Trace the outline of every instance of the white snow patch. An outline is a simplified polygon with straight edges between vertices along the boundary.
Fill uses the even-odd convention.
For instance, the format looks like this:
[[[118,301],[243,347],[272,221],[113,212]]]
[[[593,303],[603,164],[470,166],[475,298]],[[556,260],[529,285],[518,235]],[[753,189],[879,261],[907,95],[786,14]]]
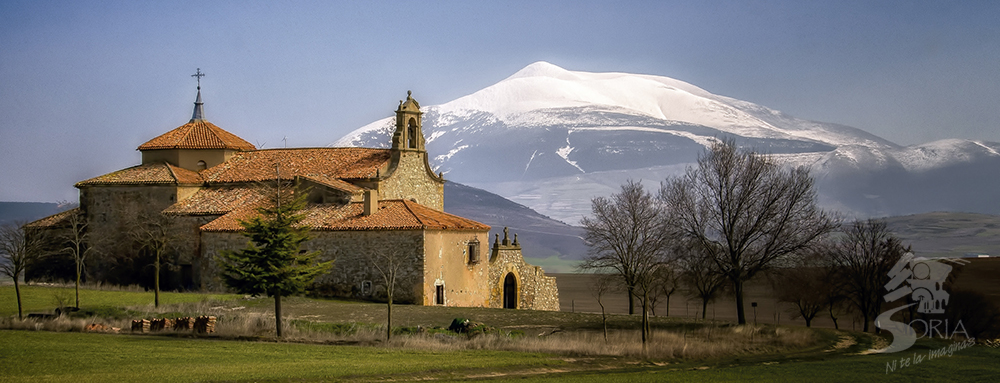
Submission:
[[[443,155],[439,155],[435,157],[435,160],[439,162],[443,162],[448,160],[453,156],[462,150],[467,148],[470,146],[468,145],[463,145],[453,149],[447,153]]]
[[[569,160],[569,155],[575,148],[571,146],[569,141],[569,137],[567,137],[567,146],[561,148],[556,151],[556,154],[563,158],[566,162],[575,167],[583,173],[586,173],[581,167],[577,165],[576,161]]]

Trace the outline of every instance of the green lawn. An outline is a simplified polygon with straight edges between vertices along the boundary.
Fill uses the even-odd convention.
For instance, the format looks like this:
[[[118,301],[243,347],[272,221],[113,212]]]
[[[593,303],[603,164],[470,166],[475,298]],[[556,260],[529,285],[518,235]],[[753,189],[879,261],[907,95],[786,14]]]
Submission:
[[[0,381],[19,382],[39,382],[54,381],[90,382],[132,381],[153,382],[295,380],[381,380],[398,378],[417,379],[427,376],[448,379],[507,371],[561,366],[567,362],[541,354],[489,351],[414,351],[372,347],[236,341],[209,339],[183,339],[171,337],[18,331],[0,330]]]
[[[946,346],[946,342],[923,342],[903,353],[866,355],[818,354],[787,357],[773,356],[771,361],[734,359],[711,362],[684,361],[666,365],[637,364],[612,358],[601,360],[562,358],[542,354],[490,351],[423,351],[372,347],[260,342],[147,336],[38,332],[1,330],[0,338],[0,381],[20,382],[73,381],[142,381],[147,382],[301,380],[384,381],[426,380],[453,381],[488,377],[499,381],[586,382],[648,382],[787,381],[791,382],[952,381],[995,381],[1000,374],[1000,350],[976,346],[941,357],[887,372],[886,363],[916,354],[927,355],[928,349]]]
[[[147,305],[152,305],[154,300],[154,291],[121,291],[80,289],[81,310],[115,307],[123,307]],[[34,312],[47,313],[52,313],[61,300],[68,306],[73,306],[75,302],[75,292],[73,287],[26,286],[22,284],[21,293],[24,315]],[[160,297],[161,305],[181,303],[198,302],[208,300],[227,300],[236,299],[241,296],[230,294],[205,294],[191,293],[161,292]],[[14,285],[1,285],[0,290],[0,316],[17,316],[17,305]]]

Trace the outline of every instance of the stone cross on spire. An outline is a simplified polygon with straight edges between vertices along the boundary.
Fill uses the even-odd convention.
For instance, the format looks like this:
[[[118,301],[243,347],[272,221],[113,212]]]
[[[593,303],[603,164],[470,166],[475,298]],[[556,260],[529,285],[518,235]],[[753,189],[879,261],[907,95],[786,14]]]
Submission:
[[[201,72],[200,73],[200,68],[197,68],[196,72],[197,73],[190,76],[195,77],[196,77],[197,80],[198,90],[200,90],[200,78],[205,76],[205,74]]]
[[[198,86],[197,87],[198,91],[194,109],[192,116],[191,122],[200,121],[204,120],[203,103],[201,99],[200,90],[200,78],[205,76],[205,73],[200,72],[200,68],[197,68],[196,74],[191,75],[192,77],[196,77]]]

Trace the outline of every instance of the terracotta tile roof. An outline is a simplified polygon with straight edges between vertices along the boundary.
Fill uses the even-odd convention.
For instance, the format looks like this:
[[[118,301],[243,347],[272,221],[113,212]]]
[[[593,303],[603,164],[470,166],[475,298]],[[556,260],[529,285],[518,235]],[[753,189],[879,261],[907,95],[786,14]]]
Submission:
[[[139,146],[137,150],[174,149],[223,149],[246,150],[256,150],[255,146],[235,135],[226,131],[211,123],[203,120],[193,120],[188,123],[161,135]]]
[[[481,223],[429,208],[412,201],[402,200],[380,200],[378,211],[368,216],[363,216],[363,203],[357,202],[344,205],[316,205],[308,207],[305,211],[306,217],[301,224],[317,231],[409,230],[431,229],[461,231],[488,231],[490,227]],[[243,230],[238,221],[248,219],[255,214],[255,207],[246,206],[233,211],[201,227],[201,230],[209,232],[237,232]]]
[[[200,184],[204,181],[199,174],[193,171],[178,167],[165,163],[153,163],[138,165],[79,182],[74,186],[79,187],[93,185],[136,185],[159,184]]]
[[[213,187],[200,189],[193,195],[172,205],[162,212],[167,215],[223,215],[243,206],[258,206],[263,197],[259,188],[248,185],[246,186],[233,186]]]
[[[295,149],[273,149],[239,152],[235,153],[228,161],[203,171],[202,175],[209,183],[228,183],[255,182],[275,179],[275,164],[279,164],[281,179],[290,180],[298,176],[312,178],[318,181],[337,179],[354,179],[375,177],[378,170],[390,160],[390,151],[386,149],[352,148],[297,148]]]
[[[364,188],[355,185],[335,178],[324,175],[312,175],[308,176],[303,176],[303,178],[322,185],[335,189],[350,193],[357,193],[363,191]]]
[[[68,222],[69,218],[73,215],[81,212],[80,208],[72,208],[74,209],[67,210],[26,224],[25,226],[31,228],[48,228],[60,226]]]

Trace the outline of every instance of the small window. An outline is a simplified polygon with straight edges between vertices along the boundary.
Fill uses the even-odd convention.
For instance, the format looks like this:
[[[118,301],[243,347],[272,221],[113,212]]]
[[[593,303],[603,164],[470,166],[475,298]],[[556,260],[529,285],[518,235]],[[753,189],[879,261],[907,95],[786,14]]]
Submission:
[[[372,282],[370,281],[363,281],[361,286],[362,294],[366,296],[371,294],[372,286]]]
[[[199,160],[197,163],[197,169],[200,170],[205,170],[207,166],[206,162],[202,160]]]
[[[474,264],[478,263],[480,259],[479,256],[479,241],[470,241],[467,245],[467,260],[469,264]]]
[[[439,305],[443,305],[445,304],[444,295],[444,286],[442,285],[437,285],[436,288],[435,300],[435,304]]]

